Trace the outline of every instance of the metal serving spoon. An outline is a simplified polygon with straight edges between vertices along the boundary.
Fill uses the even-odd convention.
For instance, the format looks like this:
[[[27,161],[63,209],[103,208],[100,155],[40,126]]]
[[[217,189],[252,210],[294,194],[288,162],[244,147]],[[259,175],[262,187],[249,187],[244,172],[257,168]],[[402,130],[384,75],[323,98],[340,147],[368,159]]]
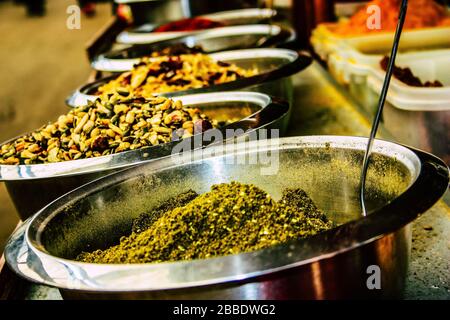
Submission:
[[[360,182],[360,200],[362,211],[362,215],[366,217],[367,213],[365,203],[365,186],[366,178],[372,145],[376,135],[381,117],[385,102],[386,96],[388,91],[397,53],[398,52],[399,42],[404,23],[406,17],[408,0],[402,0],[397,27],[394,38],[392,49],[386,74],[381,92],[375,117],[373,121],[371,130],[366,150],[364,156],[362,172]]]

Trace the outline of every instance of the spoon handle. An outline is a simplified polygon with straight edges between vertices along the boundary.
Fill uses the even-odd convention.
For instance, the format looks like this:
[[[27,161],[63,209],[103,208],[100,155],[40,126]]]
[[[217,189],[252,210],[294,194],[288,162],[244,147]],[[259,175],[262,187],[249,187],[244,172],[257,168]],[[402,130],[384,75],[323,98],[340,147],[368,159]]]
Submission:
[[[385,102],[390,83],[391,78],[399,45],[401,35],[407,11],[408,0],[402,0],[399,17],[396,29],[392,48],[388,66],[381,92],[375,117],[373,121],[371,130],[364,156],[363,165],[360,183],[360,200],[363,217],[367,215],[364,199],[365,199],[365,184],[371,150],[378,128]]]

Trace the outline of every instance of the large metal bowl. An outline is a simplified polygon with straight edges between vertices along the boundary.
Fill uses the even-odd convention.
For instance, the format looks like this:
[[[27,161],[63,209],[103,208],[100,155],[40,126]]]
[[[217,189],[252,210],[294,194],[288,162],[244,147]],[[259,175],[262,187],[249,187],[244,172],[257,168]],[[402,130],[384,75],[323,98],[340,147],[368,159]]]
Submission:
[[[233,50],[214,53],[210,55],[213,59],[233,63],[243,68],[258,68],[259,73],[254,76],[216,85],[188,90],[165,93],[159,93],[162,95],[171,97],[175,96],[198,93],[237,90],[247,90],[266,93],[273,96],[281,98],[289,102],[292,100],[292,82],[290,76],[309,66],[312,62],[312,58],[308,55],[287,49],[271,48],[261,48],[259,49]],[[73,94],[66,99],[66,103],[72,107],[84,105],[98,97],[94,94],[100,86],[108,82],[119,75],[113,75],[85,85],[76,90]]]
[[[111,175],[84,186],[58,199],[43,209],[21,227],[12,237],[6,247],[6,260],[12,269],[23,277],[36,282],[60,288],[65,298],[91,298],[214,299],[361,298],[365,297],[388,298],[400,297],[404,286],[411,246],[411,222],[437,202],[447,189],[449,181],[449,171],[445,164],[434,156],[389,142],[377,140],[374,145],[374,154],[367,181],[367,200],[369,215],[363,218],[360,213],[358,189],[362,158],[367,142],[366,138],[331,136],[312,136],[242,142],[233,148],[216,147],[184,154],[173,161],[157,161]],[[164,200],[190,188],[200,193],[208,191],[211,185],[231,181],[252,183],[262,188],[277,199],[284,188],[302,187],[317,205],[340,226],[310,238],[293,241],[258,251],[208,259],[168,263],[113,265],[79,263],[72,260],[80,251],[103,248],[116,243],[122,235],[130,232],[132,220]],[[258,162],[237,162],[237,155],[257,156]],[[381,289],[371,289],[372,275],[379,278]],[[266,169],[277,163],[279,170],[267,175]]]
[[[61,195],[81,185],[112,172],[147,161],[171,155],[172,149],[179,142],[174,142],[101,157],[47,164],[25,165],[0,165],[0,181],[4,181],[7,189],[21,218],[24,220]],[[275,101],[270,97],[261,93],[239,92],[229,92],[225,93],[217,93],[201,94],[178,97],[174,100],[181,100],[184,104],[198,107],[209,117],[220,120],[235,119],[241,119],[222,129],[233,128],[238,128],[249,131],[265,128],[270,129],[280,129],[281,135],[286,128],[289,105],[284,102]],[[195,147],[200,147],[207,144],[207,140],[200,143],[195,142]],[[196,141],[195,136],[189,140]]]
[[[126,30],[122,32],[117,36],[116,41],[123,44],[152,43],[158,41],[166,40],[182,36],[194,35],[204,30],[163,32],[154,32],[154,29],[161,25],[161,22],[166,23],[171,20],[177,20],[181,18],[175,19],[169,15],[164,14],[155,19],[144,21],[140,19],[134,23],[138,26]],[[246,9],[223,11],[203,15],[199,17],[221,22],[226,26],[247,25],[267,22],[278,13],[274,10],[266,8],[249,8]],[[146,15],[149,10],[138,8],[149,4],[153,5],[161,6],[165,9],[169,8],[170,2],[162,1],[156,1],[145,4],[141,3],[134,5],[139,13],[139,15]],[[218,32],[222,28],[208,29],[214,31]],[[152,15],[159,14],[154,10],[150,10]],[[174,9],[170,9],[176,15],[180,15]],[[192,13],[186,13],[187,16],[192,17]],[[144,23],[149,21],[151,23]]]
[[[136,43],[141,43],[126,48],[105,53],[98,56],[92,61],[91,66],[96,70],[108,72],[121,72],[131,70],[135,64],[139,62],[142,57],[148,56],[154,52],[160,51],[166,48],[183,44],[189,47],[200,46],[206,54],[219,51],[251,48],[256,47],[264,47],[279,46],[291,42],[295,40],[295,32],[293,29],[276,25],[270,25],[259,24],[251,25],[226,27],[215,30],[209,30],[173,39],[146,44],[145,40],[141,41],[136,40]]]

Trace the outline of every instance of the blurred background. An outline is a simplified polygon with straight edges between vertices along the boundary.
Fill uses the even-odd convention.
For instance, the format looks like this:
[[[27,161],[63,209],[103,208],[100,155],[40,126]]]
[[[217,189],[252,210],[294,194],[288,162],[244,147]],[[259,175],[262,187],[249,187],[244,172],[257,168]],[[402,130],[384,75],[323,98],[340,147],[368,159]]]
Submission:
[[[64,101],[68,94],[88,78],[90,70],[89,64],[84,48],[86,44],[112,16],[111,3],[105,2],[95,4],[95,14],[91,5],[87,12],[81,12],[81,29],[67,29],[66,22],[68,15],[66,11],[69,5],[77,4],[76,0],[46,0],[44,9],[36,5],[40,0],[33,0],[35,6],[27,7],[25,1],[1,0],[0,5],[0,36],[2,40],[0,54],[0,118],[0,142],[39,127],[48,121],[68,111]],[[18,217],[2,182],[0,188],[0,249],[18,222]]]

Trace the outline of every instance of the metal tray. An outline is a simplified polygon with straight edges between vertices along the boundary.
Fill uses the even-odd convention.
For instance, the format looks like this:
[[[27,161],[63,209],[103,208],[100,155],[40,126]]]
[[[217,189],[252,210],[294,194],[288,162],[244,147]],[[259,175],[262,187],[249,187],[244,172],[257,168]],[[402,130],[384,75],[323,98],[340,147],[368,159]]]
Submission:
[[[7,165],[0,165],[0,181],[5,182],[6,187],[20,216],[24,220],[61,195],[83,184],[115,171],[159,158],[170,156],[173,149],[179,142],[158,145],[96,158],[82,159],[49,164],[19,165],[15,166]],[[211,117],[223,120],[232,118],[241,117],[239,121],[233,123],[222,129],[233,128],[239,128],[249,132],[264,128],[279,129],[283,133],[287,125],[286,118],[290,107],[287,103],[274,100],[265,94],[246,92],[229,92],[225,93],[213,93],[190,95],[174,98],[182,101],[186,105],[194,105]],[[188,140],[193,142],[193,148],[199,148],[208,144],[207,140],[198,142],[195,136]]]
[[[156,94],[170,97],[189,94],[209,92],[214,92],[249,89],[269,94],[290,101],[292,92],[291,85],[291,81],[284,81],[294,74],[308,67],[312,62],[312,58],[306,54],[287,49],[271,48],[254,49],[236,50],[213,53],[210,55],[213,59],[233,63],[243,68],[257,67],[260,73],[254,76],[216,85],[206,87],[174,92]],[[98,90],[96,89],[119,75],[113,75],[85,85],[79,88],[66,99],[66,103],[71,107],[86,105],[89,101],[93,101],[98,97],[93,94]]]
[[[137,44],[124,49],[113,51],[99,55],[91,63],[92,68],[100,71],[115,72],[121,72],[129,70],[140,61],[140,58],[148,56],[153,52],[160,51],[166,48],[176,45],[183,44],[189,47],[200,46],[206,54],[219,51],[251,48],[258,47],[272,47],[285,45],[295,40],[295,31],[291,28],[275,25],[265,25],[259,24],[255,25],[224,27],[217,30],[209,30],[197,33],[189,36],[185,36],[163,41],[156,42],[149,44]]]
[[[360,213],[358,191],[361,161],[368,139],[342,136],[313,136],[254,141],[237,145],[231,150],[218,147],[209,148],[209,157],[199,150],[192,153],[185,153],[179,162],[158,161],[114,174],[86,185],[58,199],[43,209],[16,231],[7,245],[5,256],[10,267],[22,277],[43,284],[58,287],[65,298],[238,299],[268,299],[317,298],[322,299],[371,297],[376,298],[393,298],[402,296],[411,248],[411,222],[437,202],[447,189],[449,181],[449,171],[445,164],[434,156],[389,142],[378,140],[374,143],[374,157],[368,177],[368,191],[369,215],[363,218]],[[190,188],[201,193],[208,190],[212,184],[233,181],[256,184],[277,199],[284,188],[302,187],[316,203],[339,227],[306,239],[297,240],[258,251],[208,259],[168,263],[113,265],[79,263],[72,260],[81,250],[100,248],[116,243],[120,237],[130,229],[132,219],[165,199]],[[261,171],[268,163],[231,164],[230,159],[238,155],[268,155],[278,155],[279,170],[273,175],[262,175]],[[367,278],[379,267],[382,286],[379,290],[370,290]]]

